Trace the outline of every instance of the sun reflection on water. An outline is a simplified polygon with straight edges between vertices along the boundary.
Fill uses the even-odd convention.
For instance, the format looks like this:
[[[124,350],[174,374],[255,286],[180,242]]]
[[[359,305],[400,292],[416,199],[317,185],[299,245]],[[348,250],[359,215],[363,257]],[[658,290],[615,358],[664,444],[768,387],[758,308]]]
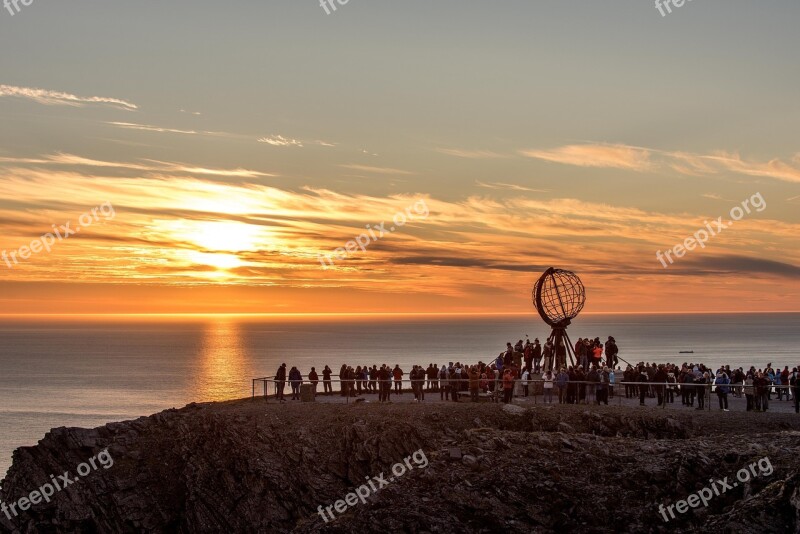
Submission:
[[[251,360],[242,337],[241,324],[233,320],[220,318],[211,320],[205,327],[200,349],[197,379],[195,381],[195,389],[189,397],[203,401],[219,401],[237,399],[247,396],[249,384],[248,376]]]

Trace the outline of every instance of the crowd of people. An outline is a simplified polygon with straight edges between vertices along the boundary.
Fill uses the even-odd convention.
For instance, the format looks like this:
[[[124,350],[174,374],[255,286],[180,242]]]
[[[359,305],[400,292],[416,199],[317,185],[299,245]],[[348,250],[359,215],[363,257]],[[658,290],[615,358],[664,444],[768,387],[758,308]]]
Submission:
[[[702,364],[640,363],[634,366],[629,363],[624,371],[619,367],[619,350],[614,338],[610,335],[604,344],[597,338],[579,338],[572,349],[576,360],[567,365],[567,349],[562,342],[556,347],[551,339],[543,345],[538,340],[505,344],[507,349],[487,364],[481,361],[473,365],[449,362],[440,366],[430,363],[427,367],[414,365],[408,374],[398,365],[349,366],[344,363],[339,370],[339,396],[352,397],[378,393],[379,402],[389,402],[391,395],[403,396],[404,382],[408,380],[414,401],[424,401],[426,393],[438,393],[441,400],[459,402],[463,396],[476,403],[483,396],[510,402],[514,395],[528,397],[531,393],[542,395],[545,403],[577,404],[606,404],[619,392],[614,389],[619,381],[624,388],[626,398],[638,398],[641,406],[650,398],[657,399],[657,405],[672,404],[678,396],[683,406],[700,410],[706,408],[706,398],[713,393],[717,398],[720,411],[728,411],[728,396],[746,397],[746,411],[767,411],[774,394],[778,400],[794,401],[795,412],[800,413],[800,378],[797,366],[790,371],[788,366],[776,371],[771,364],[757,370],[753,367],[746,371],[725,366],[713,371]],[[303,376],[295,366],[288,371],[283,363],[274,377],[277,398],[283,402],[286,382],[291,386],[292,400],[299,400]],[[313,366],[306,379],[312,386],[313,395],[317,395],[318,383],[323,382],[323,395],[333,395],[333,371],[326,364],[321,379]]]

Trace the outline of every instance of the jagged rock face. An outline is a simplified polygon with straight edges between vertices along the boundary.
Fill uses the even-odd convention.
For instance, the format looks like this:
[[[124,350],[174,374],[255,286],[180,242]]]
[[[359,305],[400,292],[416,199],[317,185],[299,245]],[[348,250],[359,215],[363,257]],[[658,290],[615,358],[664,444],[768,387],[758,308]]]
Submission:
[[[14,502],[65,470],[74,473],[76,466],[107,447],[115,465],[99,469],[12,520],[0,513],[0,529],[12,532],[457,532],[663,532],[676,530],[704,532],[798,532],[800,517],[800,418],[789,414],[667,414],[654,410],[613,407],[548,406],[522,412],[487,404],[323,405],[278,405],[249,400],[213,405],[195,405],[93,430],[56,428],[36,446],[18,449],[0,495],[5,503]],[[775,471],[712,499],[707,507],[696,508],[664,523],[657,505],[674,503],[707,485],[710,478],[732,477],[743,466],[768,457]],[[426,468],[415,467],[326,524],[316,510],[333,505],[367,480],[380,475],[421,449],[429,462]]]

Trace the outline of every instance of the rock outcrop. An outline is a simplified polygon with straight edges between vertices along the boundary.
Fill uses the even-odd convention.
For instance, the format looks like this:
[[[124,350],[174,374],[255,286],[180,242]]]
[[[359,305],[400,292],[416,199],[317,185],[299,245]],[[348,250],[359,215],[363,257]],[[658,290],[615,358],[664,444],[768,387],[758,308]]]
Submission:
[[[37,446],[18,449],[0,495],[4,503],[13,503],[64,472],[76,473],[76,466],[107,448],[115,463],[109,469],[99,467],[49,499],[10,519],[0,513],[0,530],[10,532],[487,532],[733,532],[797,532],[800,527],[800,418],[791,414],[705,413],[665,413],[657,410],[614,407],[552,406],[522,410],[493,404],[279,405],[247,400],[227,403],[196,405],[95,429],[55,428]],[[738,470],[766,458],[773,469],[712,498],[709,503],[665,521],[658,510],[708,486],[711,478],[734,480]],[[371,477],[390,473],[393,465],[422,450],[429,465],[414,468],[327,523],[318,513],[318,507],[332,506]]]

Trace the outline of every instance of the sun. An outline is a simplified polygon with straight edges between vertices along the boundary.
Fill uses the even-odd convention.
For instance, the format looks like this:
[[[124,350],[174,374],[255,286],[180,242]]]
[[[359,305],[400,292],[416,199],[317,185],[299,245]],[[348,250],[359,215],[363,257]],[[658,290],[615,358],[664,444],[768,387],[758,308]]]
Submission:
[[[191,232],[187,239],[207,251],[241,252],[257,250],[262,245],[264,230],[258,226],[232,221],[193,221],[190,226]]]

